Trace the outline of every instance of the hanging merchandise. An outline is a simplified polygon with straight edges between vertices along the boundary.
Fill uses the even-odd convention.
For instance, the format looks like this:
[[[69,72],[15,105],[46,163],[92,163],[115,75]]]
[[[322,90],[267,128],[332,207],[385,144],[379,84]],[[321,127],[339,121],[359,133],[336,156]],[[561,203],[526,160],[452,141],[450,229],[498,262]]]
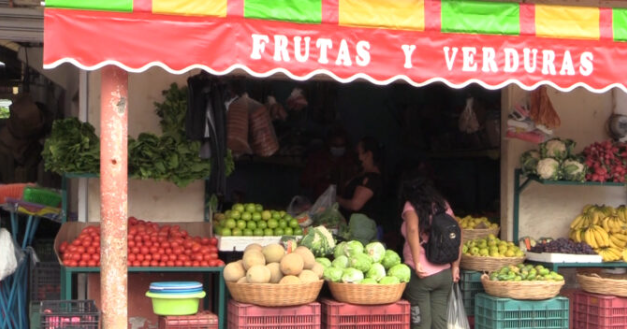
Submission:
[[[508,138],[523,140],[535,144],[543,143],[547,139],[547,134],[551,136],[552,132],[546,129],[542,130],[538,129],[534,121],[530,119],[529,106],[529,101],[526,97],[514,106],[508,118],[508,126],[506,136]]]
[[[3,250],[2,255],[0,258],[0,282],[10,275],[14,273],[17,268],[18,264],[23,257],[23,252],[17,248],[10,232],[5,229],[0,229],[0,250]]]
[[[272,118],[272,120],[276,120],[285,121],[287,118],[287,113],[281,104],[279,104],[274,96],[268,96],[267,98],[266,107],[270,112],[270,114]]]
[[[459,119],[459,130],[464,133],[471,134],[477,132],[480,128],[479,122],[478,122],[476,114],[473,108],[474,99],[470,96],[466,101],[466,105]]]
[[[248,142],[248,126],[249,122],[248,103],[248,96],[245,94],[230,103],[227,114],[227,146],[236,156],[246,154],[251,154],[252,151]]]
[[[534,122],[537,128],[544,131],[549,134],[551,134],[552,130],[560,127],[561,121],[552,104],[547,92],[547,86],[541,86],[530,93],[529,112],[529,116]]]
[[[249,124],[250,143],[252,147],[254,154],[264,157],[269,157],[278,151],[279,145],[270,114],[267,108],[262,104],[253,99],[248,98]]]
[[[300,88],[294,88],[291,93],[286,102],[287,105],[290,110],[299,111],[306,107],[307,107],[308,103],[307,99],[305,97],[302,89]]]

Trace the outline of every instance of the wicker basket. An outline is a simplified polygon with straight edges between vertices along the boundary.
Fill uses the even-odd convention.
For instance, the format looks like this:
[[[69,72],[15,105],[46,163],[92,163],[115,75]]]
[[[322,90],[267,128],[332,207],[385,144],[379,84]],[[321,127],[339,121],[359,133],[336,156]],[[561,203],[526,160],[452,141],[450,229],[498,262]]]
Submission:
[[[238,302],[270,307],[291,306],[307,304],[313,302],[317,299],[324,282],[322,279],[316,282],[297,284],[258,284],[246,283],[226,282],[228,288],[232,298]]]
[[[461,259],[460,268],[467,270],[480,271],[484,271],[489,272],[498,270],[507,265],[517,265],[524,262],[525,257],[502,257],[498,258],[492,257],[486,257],[474,256],[463,254]]]
[[[487,274],[482,274],[481,281],[487,294],[492,296],[522,300],[541,300],[553,298],[559,294],[561,289],[566,281],[492,281]]]
[[[338,301],[352,304],[369,305],[375,305],[395,303],[400,300],[407,284],[405,283],[387,285],[377,284],[362,284],[338,283],[327,281],[332,295]]]
[[[596,294],[618,296],[623,297],[627,297],[627,276],[625,275],[598,274],[594,273],[577,273],[577,280],[583,290],[587,292]]]
[[[465,242],[483,238],[487,237],[491,234],[498,237],[499,231],[500,233],[500,228],[496,227],[498,228],[476,229],[463,229],[462,232],[462,243],[466,243]]]

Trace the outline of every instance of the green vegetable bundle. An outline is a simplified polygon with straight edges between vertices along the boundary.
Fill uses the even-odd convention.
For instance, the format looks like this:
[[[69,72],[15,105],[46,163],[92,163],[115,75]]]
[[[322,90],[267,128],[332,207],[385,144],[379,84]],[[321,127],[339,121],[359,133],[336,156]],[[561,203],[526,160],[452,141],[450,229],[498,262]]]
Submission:
[[[45,141],[42,155],[44,162],[45,170],[61,174],[69,172],[84,173],[94,173],[99,172],[100,156],[100,143],[99,138],[95,133],[95,129],[91,124],[81,122],[76,118],[68,118],[54,121],[51,134]]]
[[[199,158],[200,142],[182,141],[168,135],[160,137],[153,134],[143,133],[138,136],[137,140],[129,139],[129,172],[132,177],[143,179],[150,179],[170,181],[180,187],[185,187],[191,182],[198,179],[203,179],[209,176],[211,169],[210,160]]]

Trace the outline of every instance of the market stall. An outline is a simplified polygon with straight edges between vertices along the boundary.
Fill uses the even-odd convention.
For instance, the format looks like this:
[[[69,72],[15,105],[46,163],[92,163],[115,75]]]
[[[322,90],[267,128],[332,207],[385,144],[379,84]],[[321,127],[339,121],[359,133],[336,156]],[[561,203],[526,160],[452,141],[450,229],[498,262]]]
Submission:
[[[85,70],[101,70],[101,127],[102,149],[101,154],[103,247],[102,266],[102,303],[104,324],[108,327],[126,326],[126,300],[118,297],[127,294],[125,275],[127,268],[122,256],[126,254],[127,119],[128,105],[127,72],[142,72],[156,65],[173,74],[182,74],[194,69],[201,69],[215,75],[246,74],[256,77],[282,75],[294,80],[306,80],[323,75],[344,83],[363,79],[380,86],[401,80],[417,87],[436,82],[459,88],[475,83],[489,89],[498,89],[513,83],[528,91],[545,84],[564,92],[581,87],[599,93],[615,88],[626,91],[624,76],[616,67],[623,67],[626,37],[627,11],[620,9],[470,1],[407,1],[391,4],[380,1],[314,1],[303,3],[282,2],[270,5],[263,1],[208,1],[188,2],[156,1],[96,1],[78,4],[68,1],[46,1],[44,67],[51,69],[68,62]],[[119,287],[118,292],[108,287]]]

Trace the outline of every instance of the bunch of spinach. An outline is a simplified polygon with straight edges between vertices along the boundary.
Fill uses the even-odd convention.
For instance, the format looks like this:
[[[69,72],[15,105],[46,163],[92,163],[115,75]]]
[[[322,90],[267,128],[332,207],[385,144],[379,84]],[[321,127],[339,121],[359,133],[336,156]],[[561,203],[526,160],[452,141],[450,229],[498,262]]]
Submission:
[[[54,121],[51,134],[45,141],[42,153],[45,170],[55,172],[61,174],[70,172],[83,173],[94,173],[99,172],[100,156],[100,142],[99,138],[95,133],[95,128],[89,123],[80,122],[77,118],[68,118]]]
[[[163,134],[175,136],[185,136],[185,121],[188,103],[188,88],[184,86],[179,88],[176,83],[172,83],[169,89],[163,90],[162,95],[166,97],[162,103],[154,102],[155,110],[156,114],[160,117],[160,124]]]

